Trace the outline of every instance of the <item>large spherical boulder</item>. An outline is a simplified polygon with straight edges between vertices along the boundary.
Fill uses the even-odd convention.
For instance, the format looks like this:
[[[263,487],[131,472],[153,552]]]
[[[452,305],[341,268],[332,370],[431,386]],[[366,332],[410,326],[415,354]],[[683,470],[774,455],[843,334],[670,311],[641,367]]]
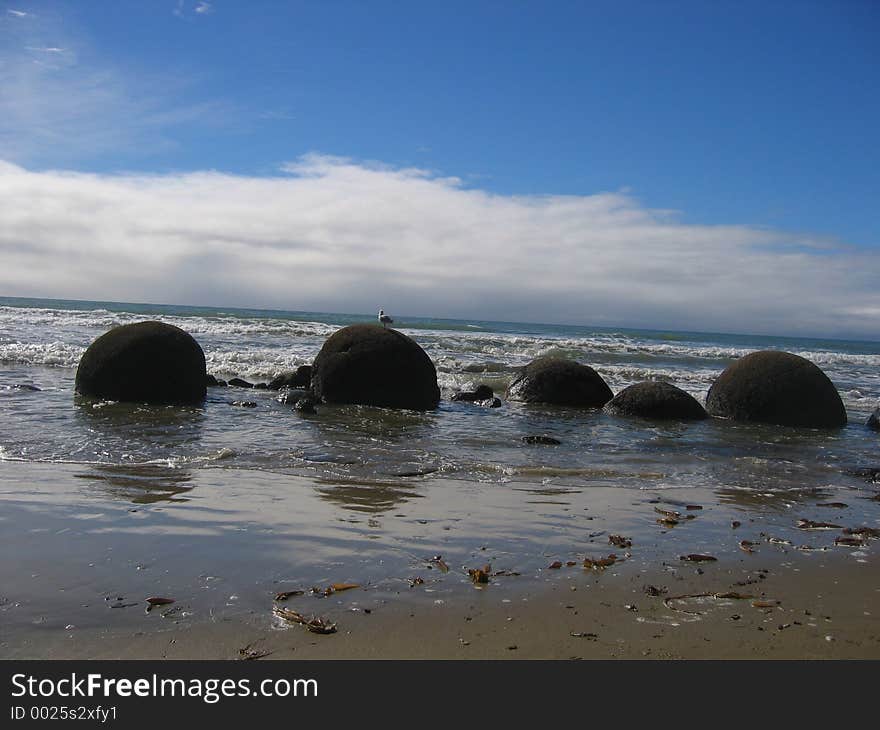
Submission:
[[[605,411],[614,415],[638,417],[661,420],[693,420],[706,419],[708,415],[702,405],[690,394],[667,382],[649,381],[634,384],[619,392],[605,407]]]
[[[328,403],[345,403],[420,410],[436,409],[440,399],[435,366],[425,352],[415,341],[396,330],[375,325],[359,324],[346,327],[336,332],[326,340],[313,364],[311,385],[316,398]]]
[[[206,368],[204,352],[193,337],[179,328],[162,322],[148,321],[116,327],[98,338],[91,344],[82,357],[76,374],[75,389],[82,395],[117,401],[159,404],[188,404],[202,401],[206,395]]]
[[[808,360],[790,353],[775,351],[760,351],[745,356],[730,366],[718,377],[709,390],[706,407],[709,414],[741,421],[749,421],[781,425],[820,428],[844,426],[847,421],[846,411],[837,390],[822,370]]]
[[[593,368],[564,358],[545,356],[537,359],[525,366],[507,388],[506,399],[514,401],[591,408],[601,408],[613,397],[613,393],[601,377]]]

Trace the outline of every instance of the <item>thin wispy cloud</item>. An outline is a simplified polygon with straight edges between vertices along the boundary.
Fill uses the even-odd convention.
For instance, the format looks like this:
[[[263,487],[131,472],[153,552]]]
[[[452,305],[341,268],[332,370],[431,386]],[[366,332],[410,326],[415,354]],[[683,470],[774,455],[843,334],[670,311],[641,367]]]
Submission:
[[[230,110],[217,102],[194,102],[186,98],[187,78],[154,75],[148,71],[132,72],[102,58],[84,34],[78,33],[67,18],[41,17],[28,24],[8,23],[0,25],[0,158],[27,164],[65,164],[123,150],[130,154],[147,156],[173,147],[172,131],[181,125],[192,124],[218,125],[231,118]]]
[[[397,312],[441,316],[778,333],[875,336],[880,303],[878,254],[854,249],[823,239],[747,226],[693,225],[668,212],[643,207],[633,196],[616,192],[581,196],[505,196],[463,186],[458,178],[313,154],[286,165],[284,176],[249,177],[210,172],[149,176],[93,175],[66,171],[33,172],[12,164],[0,165],[0,292],[10,295],[272,307],[315,310],[373,312],[378,301]]]
[[[30,14],[26,12],[14,9],[7,9],[7,14],[12,16],[21,18],[30,16]]]
[[[212,3],[199,1],[187,4],[184,0],[179,0],[172,10],[172,14],[177,17],[183,19],[189,17],[193,14],[204,16],[214,13],[214,7]]]

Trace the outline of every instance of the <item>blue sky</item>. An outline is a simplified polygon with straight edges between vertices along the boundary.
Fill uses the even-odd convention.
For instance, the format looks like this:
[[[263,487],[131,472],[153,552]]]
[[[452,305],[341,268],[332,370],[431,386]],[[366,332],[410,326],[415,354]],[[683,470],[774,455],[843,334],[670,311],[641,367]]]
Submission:
[[[880,104],[880,3],[867,1],[811,2],[310,2],[154,1],[34,2],[0,2],[0,82],[0,159],[32,174],[61,170],[108,183],[122,173],[155,176],[173,187],[206,170],[256,182],[274,179],[306,155],[353,162],[358,169],[387,176],[414,169],[413,179],[447,180],[454,188],[532,207],[549,198],[618,201],[659,226],[674,225],[682,237],[748,228],[742,256],[734,259],[748,269],[746,251],[808,251],[819,282],[824,258],[851,265],[852,279],[839,272],[841,293],[860,289],[865,271],[877,274]],[[663,310],[654,299],[637,312],[620,305],[617,323],[676,325],[676,321],[650,322],[652,310],[679,319],[685,310]],[[750,329],[838,330],[846,312],[834,321],[773,319]],[[880,312],[880,303],[867,289],[853,307],[869,319]],[[750,323],[709,317],[704,324],[747,329]],[[509,244],[528,272],[528,242]],[[435,315],[462,313],[430,296]],[[700,242],[685,251],[670,247],[670,256],[699,257]],[[674,300],[682,282],[671,281],[662,302]],[[327,179],[327,167],[311,167],[305,177]],[[275,298],[252,304],[314,305]],[[814,283],[807,278],[791,284],[791,295]],[[634,238],[621,261],[640,255]],[[551,306],[546,316],[578,318]],[[393,231],[412,225],[399,220]],[[852,325],[861,333],[873,325]]]

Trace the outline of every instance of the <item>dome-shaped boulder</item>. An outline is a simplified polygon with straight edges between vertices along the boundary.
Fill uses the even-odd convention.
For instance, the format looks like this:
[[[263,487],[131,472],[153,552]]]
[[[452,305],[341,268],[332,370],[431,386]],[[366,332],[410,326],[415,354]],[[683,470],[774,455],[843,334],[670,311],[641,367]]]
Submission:
[[[706,419],[708,415],[703,407],[693,396],[668,382],[654,381],[646,381],[629,386],[620,392],[605,406],[604,410],[614,415],[646,418],[660,420],[693,420]]]
[[[435,366],[422,348],[412,339],[394,329],[368,324],[357,324],[340,329],[326,340],[313,364],[311,384],[316,398],[328,403],[345,403],[420,410],[436,409],[440,399]]]
[[[177,327],[157,321],[147,321],[117,327],[105,333],[92,343],[81,358],[75,379],[75,390],[82,395],[116,401],[158,404],[190,404],[202,401],[206,395],[206,365],[203,350],[191,335]]]
[[[601,408],[613,397],[613,393],[598,373],[590,367],[565,358],[546,356],[534,360],[523,368],[510,384],[506,393],[507,400],[534,403],[591,408]]]
[[[803,427],[826,428],[844,426],[847,421],[846,411],[837,390],[824,372],[809,360],[790,353],[775,351],[758,351],[742,357],[721,373],[709,390],[706,407],[709,414],[734,420]]]

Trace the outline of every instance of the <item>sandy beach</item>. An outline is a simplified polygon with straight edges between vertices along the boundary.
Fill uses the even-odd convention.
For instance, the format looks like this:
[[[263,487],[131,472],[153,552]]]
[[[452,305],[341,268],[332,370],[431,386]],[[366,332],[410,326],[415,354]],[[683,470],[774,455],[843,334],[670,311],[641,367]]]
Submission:
[[[877,526],[877,490],[872,484],[833,495],[814,493],[746,499],[705,489],[592,489],[578,494],[536,495],[540,489],[493,490],[476,498],[472,483],[419,479],[389,512],[363,512],[344,500],[327,500],[330,485],[302,478],[233,470],[203,470],[190,475],[186,491],[147,494],[142,486],[90,466],[5,463],[0,478],[5,505],[2,535],[2,576],[0,655],[4,659],[43,658],[389,659],[586,658],[878,658],[880,596],[874,539],[850,547],[841,528],[797,528],[801,518],[849,527]],[[336,624],[336,632],[321,636],[273,615],[273,605]],[[475,583],[467,571],[489,565],[487,584]],[[148,597],[167,597],[175,601],[146,611]],[[686,555],[714,556],[714,562],[681,560]],[[279,602],[273,596],[286,591],[304,592]],[[583,566],[614,554],[614,564]],[[358,586],[331,592],[334,583]]]

